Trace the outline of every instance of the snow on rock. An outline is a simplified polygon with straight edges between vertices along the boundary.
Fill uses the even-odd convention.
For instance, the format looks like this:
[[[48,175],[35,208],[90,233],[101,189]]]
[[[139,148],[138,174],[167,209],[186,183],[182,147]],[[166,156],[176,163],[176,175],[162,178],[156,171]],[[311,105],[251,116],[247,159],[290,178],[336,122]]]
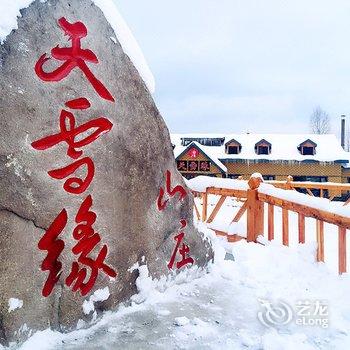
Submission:
[[[139,46],[123,18],[120,14],[113,0],[92,0],[102,11],[113,29],[124,51],[131,60],[141,76],[149,90],[153,94],[155,90],[155,81],[152,73]],[[4,41],[11,31],[18,28],[17,17],[21,17],[20,10],[29,6],[34,0],[0,0],[0,44]],[[42,4],[47,0],[41,0]],[[112,42],[116,40],[111,37]]]
[[[14,29],[18,29],[17,22],[17,17],[21,17],[20,9],[28,7],[34,0],[1,0],[0,3],[0,45],[4,41],[7,35]]]
[[[103,12],[108,22],[109,22],[113,29],[124,51],[129,57],[143,79],[149,90],[153,94],[155,91],[155,82],[154,77],[145,59],[143,54],[132,33],[123,18],[120,14],[113,0],[92,0]]]
[[[9,313],[17,309],[19,309],[23,307],[23,301],[19,299],[15,298],[10,298],[8,301],[8,307],[9,305],[8,311]]]
[[[106,288],[96,290],[93,295],[91,295],[89,299],[84,301],[83,306],[83,313],[87,315],[94,311],[95,311],[94,303],[104,301],[108,299],[110,295],[109,289],[108,287],[104,287]]]

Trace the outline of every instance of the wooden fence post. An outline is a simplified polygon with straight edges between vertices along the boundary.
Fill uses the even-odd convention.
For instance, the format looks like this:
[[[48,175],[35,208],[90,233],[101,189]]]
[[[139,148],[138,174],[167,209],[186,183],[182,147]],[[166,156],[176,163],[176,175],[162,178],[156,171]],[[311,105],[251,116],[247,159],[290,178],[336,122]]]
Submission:
[[[202,193],[202,222],[206,222],[207,218],[207,214],[208,198],[208,194],[206,189],[205,193]]]
[[[320,220],[316,220],[316,228],[317,248],[317,261],[320,262],[324,262],[324,222]]]
[[[339,227],[338,240],[338,256],[339,262],[338,260],[339,270],[339,274],[345,273],[347,271],[347,267],[346,246],[346,228],[342,227]]]
[[[247,191],[247,242],[255,242],[258,236],[259,235],[263,235],[264,231],[264,203],[259,201],[258,196],[258,188],[263,179],[252,176],[248,182],[249,187],[250,187]]]

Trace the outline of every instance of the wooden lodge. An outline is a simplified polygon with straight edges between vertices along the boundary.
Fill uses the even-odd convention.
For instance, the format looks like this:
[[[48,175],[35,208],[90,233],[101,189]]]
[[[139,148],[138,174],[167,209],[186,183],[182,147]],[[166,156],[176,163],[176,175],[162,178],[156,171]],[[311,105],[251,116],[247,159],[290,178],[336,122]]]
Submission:
[[[269,134],[264,135],[258,134],[226,134],[222,135],[204,134],[188,134],[182,135],[174,134],[171,135],[177,167],[181,174],[188,179],[201,175],[228,178],[239,178],[248,179],[254,173],[262,173],[264,180],[285,180],[289,175],[296,181],[350,183],[349,153],[343,150],[335,135]]]

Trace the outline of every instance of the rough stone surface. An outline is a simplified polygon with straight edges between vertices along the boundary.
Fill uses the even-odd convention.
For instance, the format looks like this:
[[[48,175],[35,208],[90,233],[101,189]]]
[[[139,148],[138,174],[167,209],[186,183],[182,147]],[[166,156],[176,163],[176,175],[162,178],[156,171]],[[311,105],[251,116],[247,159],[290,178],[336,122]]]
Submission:
[[[22,11],[22,16],[18,21],[18,30],[12,32],[0,49],[0,313],[0,344],[23,340],[32,332],[49,327],[63,331],[69,330],[76,326],[79,319],[89,321],[92,316],[83,314],[82,303],[96,290],[108,286],[111,294],[108,300],[95,304],[97,311],[112,309],[135,293],[136,272],[127,271],[134,263],[145,260],[153,277],[168,274],[167,264],[175,246],[174,238],[179,230],[179,219],[188,219],[185,240],[197,265],[204,266],[212,256],[210,246],[193,227],[192,200],[190,194],[181,202],[177,196],[170,199],[166,210],[158,211],[156,201],[160,187],[165,187],[165,171],[170,170],[172,174],[172,183],[185,185],[175,166],[168,130],[140,76],[118,42],[110,39],[116,36],[100,9],[89,0],[50,0],[43,4],[38,0]],[[114,123],[112,130],[84,148],[84,155],[91,157],[95,165],[95,176],[89,188],[81,195],[68,194],[63,188],[64,180],[55,180],[48,176],[47,171],[71,164],[72,160],[66,155],[67,144],[63,142],[45,151],[37,151],[30,146],[32,142],[46,136],[59,132],[59,114],[66,101],[83,96],[88,98],[92,106],[87,110],[74,112],[78,125],[102,115]],[[72,264],[78,258],[70,251],[76,243],[72,236],[75,215],[82,202],[89,193],[93,198],[92,210],[98,215],[94,228],[102,237],[98,250],[106,243],[109,249],[106,263],[118,271],[117,279],[113,281],[101,271],[91,294],[82,297],[63,284]],[[82,47],[91,49],[99,59],[99,64],[88,64],[94,75],[102,81],[115,98],[115,104],[100,98],[80,70],[76,68],[61,82],[42,82],[34,72],[34,65],[43,53],[48,53],[57,45],[66,47],[71,45],[56,22],[63,16],[70,22],[83,21],[88,30],[88,36],[82,40]],[[65,247],[59,259],[63,264],[63,272],[51,295],[45,299],[40,293],[49,273],[41,271],[40,266],[47,253],[38,249],[38,242],[63,207],[68,211],[68,224],[59,237],[65,241]],[[8,301],[11,297],[23,300],[23,307],[8,313]],[[59,63],[52,60],[46,64],[46,71],[56,67]]]

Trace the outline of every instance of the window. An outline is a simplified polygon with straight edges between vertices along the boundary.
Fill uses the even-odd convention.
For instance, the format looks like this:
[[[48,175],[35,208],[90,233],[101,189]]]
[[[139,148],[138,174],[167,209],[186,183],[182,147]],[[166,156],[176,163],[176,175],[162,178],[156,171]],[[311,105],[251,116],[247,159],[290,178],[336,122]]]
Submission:
[[[313,155],[315,154],[314,149],[314,147],[310,146],[312,147],[305,146],[303,147],[302,148],[302,155]]]
[[[210,146],[222,146],[224,142],[225,139],[223,138],[182,138],[182,146],[187,146],[191,143],[193,142],[197,142],[201,144],[201,145]]]
[[[236,140],[234,139],[232,139],[225,143],[225,153],[228,154],[239,154],[241,151],[242,147],[240,143]]]
[[[273,175],[263,175],[263,179],[266,181],[268,181],[275,180],[275,176]]]
[[[306,140],[298,146],[298,151],[299,149],[300,154],[305,155],[314,155],[316,154],[316,150],[317,144],[311,140],[309,139]]]
[[[271,143],[270,143],[264,139],[261,140],[255,144],[255,150],[256,154],[261,155],[269,155],[271,152]]]
[[[267,146],[258,146],[257,150],[257,154],[260,155],[268,155],[269,153],[269,147]]]
[[[231,154],[238,154],[239,152],[239,147],[237,146],[228,146],[228,152],[226,153]]]
[[[238,174],[229,174],[228,173],[227,178],[233,179],[237,179],[242,175]]]

